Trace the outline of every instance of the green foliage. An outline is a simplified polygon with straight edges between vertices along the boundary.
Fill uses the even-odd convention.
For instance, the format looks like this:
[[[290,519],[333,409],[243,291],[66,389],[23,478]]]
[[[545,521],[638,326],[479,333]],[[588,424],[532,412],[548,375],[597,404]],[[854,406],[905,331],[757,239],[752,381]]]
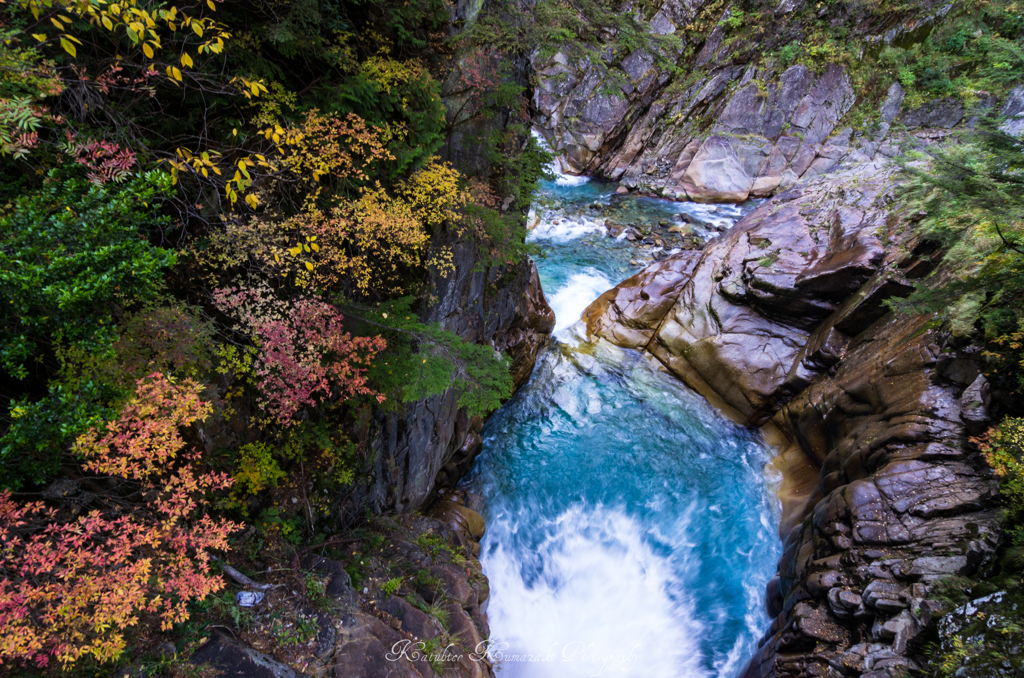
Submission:
[[[237,460],[238,470],[234,476],[236,483],[233,489],[236,492],[254,495],[270,487],[276,487],[279,480],[285,477],[286,473],[280,469],[273,455],[272,449],[268,444],[261,442],[256,442],[245,445],[239,450]]]
[[[32,363],[43,360],[60,345],[101,352],[115,340],[111,328],[118,308],[155,298],[162,285],[163,270],[175,262],[175,253],[150,245],[146,237],[169,223],[159,212],[159,200],[170,190],[170,177],[160,172],[148,172],[117,186],[89,184],[78,170],[52,169],[41,189],[5,206],[0,220],[0,352],[0,367],[20,380],[27,377]]]
[[[910,207],[928,214],[917,227],[921,236],[938,242],[946,251],[943,270],[948,279],[942,283],[924,287],[896,307],[919,312],[934,312],[957,317],[958,326],[968,328],[980,317],[987,338],[991,340],[1016,329],[1023,316],[1021,302],[1024,297],[1024,189],[1024,140],[1002,133],[990,124],[980,131],[966,133],[959,143],[940,148],[931,148],[927,157],[913,156],[912,160],[927,159],[927,163],[904,162],[906,180],[903,195]]]
[[[388,348],[370,371],[370,379],[394,402],[408,403],[445,392],[451,387],[460,392],[458,405],[467,408],[471,416],[492,411],[511,395],[513,385],[509,369],[509,360],[489,346],[468,342],[436,323],[422,323],[412,309],[413,298],[407,297],[382,304],[372,313],[365,314],[364,319],[380,328],[388,341]]]
[[[478,21],[468,32],[466,38],[471,43],[488,46],[507,53],[526,52],[536,48],[538,57],[543,61],[561,52],[572,62],[586,62],[601,75],[603,93],[610,95],[621,95],[620,87],[628,78],[622,70],[609,67],[632,53],[643,52],[650,55],[658,67],[668,72],[680,73],[675,57],[681,50],[682,43],[676,35],[658,35],[651,32],[647,21],[652,17],[643,17],[639,11],[622,11],[621,3],[610,0],[539,0],[535,5],[526,7],[512,0],[504,0],[496,3],[489,14]]]
[[[385,594],[389,597],[394,596],[401,586],[403,582],[403,577],[397,577],[389,580],[383,584],[382,588]]]

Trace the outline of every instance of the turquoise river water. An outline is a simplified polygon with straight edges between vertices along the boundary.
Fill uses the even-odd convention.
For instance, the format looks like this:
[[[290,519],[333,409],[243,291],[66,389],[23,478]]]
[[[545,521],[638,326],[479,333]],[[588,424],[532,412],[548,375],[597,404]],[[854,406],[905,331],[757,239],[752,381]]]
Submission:
[[[709,234],[732,223],[744,210],[735,206],[711,206],[614,195],[614,185],[563,176],[542,186],[534,209],[542,219],[530,236],[545,252],[537,261],[545,291],[557,317],[555,341],[542,353],[529,383],[486,423],[484,447],[464,485],[486,498],[487,533],[483,541],[481,561],[492,588],[488,611],[492,641],[490,652],[501,678],[570,678],[574,676],[635,676],[639,678],[733,678],[742,669],[769,621],[764,611],[764,589],[779,557],[777,479],[765,469],[772,452],[757,434],[731,423],[702,399],[637,352],[583,341],[575,324],[584,308],[606,289],[640,269],[646,254],[624,239],[607,237],[604,221],[640,222],[680,224],[685,211]]]

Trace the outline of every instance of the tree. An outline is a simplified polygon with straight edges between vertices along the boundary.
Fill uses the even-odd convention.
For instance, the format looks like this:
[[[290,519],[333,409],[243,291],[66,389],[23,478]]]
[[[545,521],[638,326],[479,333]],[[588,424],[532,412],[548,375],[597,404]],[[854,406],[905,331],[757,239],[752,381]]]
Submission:
[[[199,472],[200,452],[186,449],[180,429],[207,418],[211,406],[200,399],[201,385],[191,380],[176,382],[157,372],[137,383],[135,397],[126,404],[117,419],[107,423],[105,433],[93,429],[79,438],[75,447],[93,481],[106,484],[107,490],[87,514],[50,507],[41,502],[19,504],[8,490],[0,493],[0,543],[4,556],[0,571],[0,660],[31,661],[43,668],[53,659],[66,665],[88,655],[102,662],[117,658],[126,646],[126,632],[147,616],[157,617],[163,630],[189,618],[188,604],[224,587],[222,579],[210,570],[210,550],[228,550],[227,538],[240,525],[206,515],[204,493],[228,488],[233,481],[224,474]]]
[[[1024,139],[1007,134],[990,123],[981,130],[964,132],[959,144],[928,148],[926,155],[918,154],[914,158],[929,160],[925,165],[904,163],[907,182],[903,194],[910,207],[926,214],[917,229],[921,236],[938,242],[945,250],[943,263],[929,284],[922,285],[902,306],[917,311],[940,312],[958,318],[960,327],[968,332],[979,317],[989,340],[1018,329],[1024,315],[1024,209]]]

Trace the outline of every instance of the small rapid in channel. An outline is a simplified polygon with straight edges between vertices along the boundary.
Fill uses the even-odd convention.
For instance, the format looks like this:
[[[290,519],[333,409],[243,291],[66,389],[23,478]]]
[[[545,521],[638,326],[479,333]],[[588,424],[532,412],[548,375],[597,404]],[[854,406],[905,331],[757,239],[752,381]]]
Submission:
[[[616,195],[614,186],[568,176],[543,185],[533,209],[541,220],[530,236],[544,251],[537,263],[547,297],[556,314],[555,342],[540,356],[530,381],[485,424],[483,451],[463,484],[486,499],[487,533],[482,544],[481,562],[492,587],[488,611],[492,641],[490,653],[502,678],[570,678],[574,676],[635,676],[639,678],[736,678],[770,621],[763,610],[763,592],[779,558],[778,504],[766,466],[772,453],[757,434],[731,423],[701,398],[636,351],[583,342],[575,325],[585,307],[605,290],[639,270],[650,253],[639,252],[629,241],[606,236],[608,222],[680,224],[705,236],[732,223],[744,210],[735,206],[713,206]]]

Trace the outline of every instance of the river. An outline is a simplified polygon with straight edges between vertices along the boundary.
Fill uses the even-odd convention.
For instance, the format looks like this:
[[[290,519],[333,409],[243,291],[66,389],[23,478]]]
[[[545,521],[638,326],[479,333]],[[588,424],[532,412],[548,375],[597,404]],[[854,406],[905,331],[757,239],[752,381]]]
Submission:
[[[587,305],[608,288],[639,270],[651,256],[664,256],[683,235],[710,236],[734,222],[747,208],[684,203],[615,194],[616,185],[561,176],[542,185],[533,208],[541,222],[529,235],[544,251],[536,260],[545,292],[556,314],[555,341],[542,352],[530,381],[485,424],[483,450],[463,484],[486,499],[487,530],[480,559],[490,582],[491,653],[501,678],[566,678],[595,675],[652,678],[736,678],[770,622],[764,610],[764,588],[779,558],[777,479],[765,468],[773,453],[757,433],[735,425],[698,396],[638,352],[583,341],[577,321]],[[623,223],[647,225],[662,238],[664,248],[637,249],[623,234],[609,238],[607,229]]]

